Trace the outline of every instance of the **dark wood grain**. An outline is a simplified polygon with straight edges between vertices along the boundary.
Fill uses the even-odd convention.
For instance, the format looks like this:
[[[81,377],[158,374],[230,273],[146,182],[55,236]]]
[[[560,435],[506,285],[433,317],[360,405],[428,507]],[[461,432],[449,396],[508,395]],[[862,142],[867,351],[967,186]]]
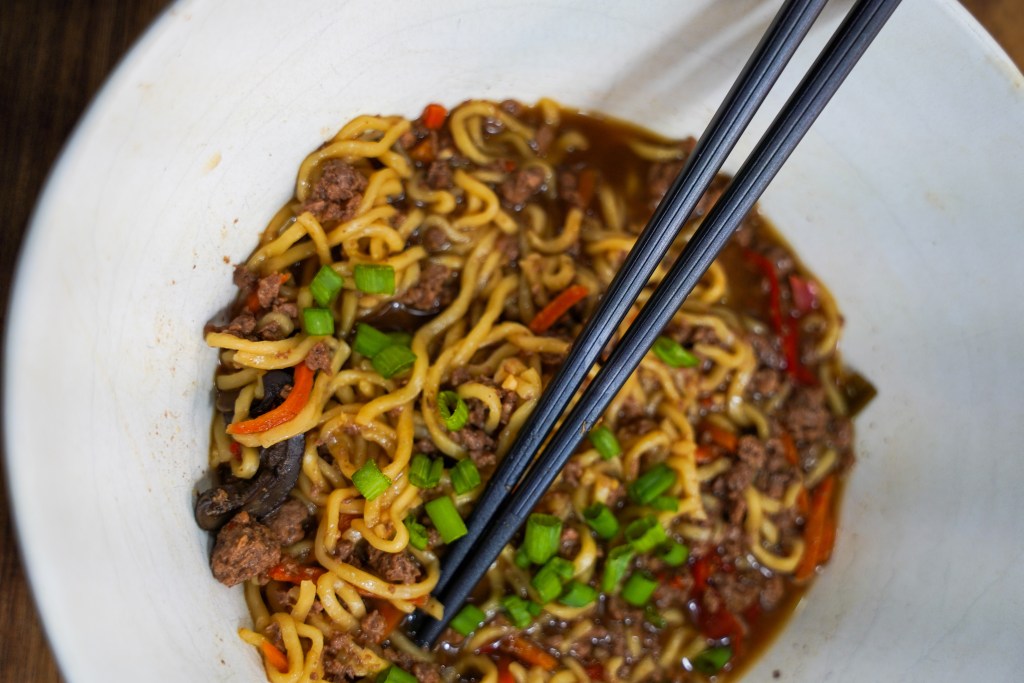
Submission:
[[[6,321],[7,302],[14,264],[30,212],[50,167],[87,104],[116,63],[165,5],[168,0],[3,0],[0,15],[0,205],[4,219],[0,224],[0,321]],[[0,471],[0,682],[56,683],[62,679],[46,642],[22,571],[8,509],[6,484]],[[1024,0],[963,0],[964,4],[986,26],[1019,66],[1024,64]]]
[[[165,5],[168,0],[4,0],[0,5],[0,208],[4,217],[0,224],[0,320],[5,321],[13,268],[26,224],[48,171],[87,104],[124,53]],[[55,683],[62,680],[45,638],[22,571],[9,513],[6,481],[0,481],[0,680],[13,683]]]

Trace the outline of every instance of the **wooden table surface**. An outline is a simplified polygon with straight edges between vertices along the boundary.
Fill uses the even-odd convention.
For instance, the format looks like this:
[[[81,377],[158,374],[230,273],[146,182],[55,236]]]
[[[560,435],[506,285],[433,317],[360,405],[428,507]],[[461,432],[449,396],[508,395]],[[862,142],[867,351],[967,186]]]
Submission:
[[[0,144],[0,207],[4,216],[0,246],[0,321],[5,321],[8,295],[18,250],[32,207],[49,169],[84,108],[122,55],[167,4],[167,0],[107,0],[99,3],[86,0],[4,0],[0,15]],[[22,570],[7,502],[6,483],[0,468],[0,682],[52,683],[62,680],[44,637]],[[962,0],[1019,64],[1024,68],[1024,0]],[[153,678],[156,672],[139,672],[142,680]]]

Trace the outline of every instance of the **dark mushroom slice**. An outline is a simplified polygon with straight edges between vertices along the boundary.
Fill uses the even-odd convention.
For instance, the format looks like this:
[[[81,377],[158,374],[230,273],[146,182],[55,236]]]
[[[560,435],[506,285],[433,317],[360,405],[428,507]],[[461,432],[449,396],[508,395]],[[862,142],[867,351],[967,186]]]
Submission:
[[[377,329],[385,332],[398,331],[411,331],[417,329],[434,318],[440,313],[441,309],[424,311],[396,301],[383,302],[361,318],[361,321]]]
[[[199,526],[205,530],[216,531],[238,512],[245,511],[259,520],[274,512],[284,501],[297,482],[301,466],[305,440],[303,434],[287,439],[261,451],[261,464],[255,475],[249,480],[233,478],[200,494],[195,505],[195,517]]]

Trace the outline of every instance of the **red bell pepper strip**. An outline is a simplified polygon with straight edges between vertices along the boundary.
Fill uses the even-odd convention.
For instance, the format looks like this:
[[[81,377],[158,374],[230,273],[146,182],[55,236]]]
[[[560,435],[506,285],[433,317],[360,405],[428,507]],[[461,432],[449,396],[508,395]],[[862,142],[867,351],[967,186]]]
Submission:
[[[799,339],[798,332],[791,318],[784,317],[782,311],[782,303],[781,288],[775,267],[769,259],[762,254],[751,249],[746,249],[745,254],[749,262],[759,269],[769,284],[769,313],[772,325],[776,333],[780,337],[787,366],[787,372],[793,379],[802,384],[813,385],[817,383],[817,379],[800,361]]]
[[[805,580],[811,577],[818,566],[828,561],[831,555],[835,538],[835,522],[832,512],[835,489],[835,478],[831,474],[812,491],[810,509],[805,527],[805,545],[804,554],[794,576],[798,580]]]
[[[258,417],[229,425],[226,430],[230,434],[249,434],[265,432],[294,418],[305,406],[311,394],[315,372],[307,367],[306,362],[301,362],[294,368],[294,386],[282,404]]]
[[[540,334],[546,331],[577,303],[585,298],[589,293],[586,287],[579,285],[574,285],[563,291],[537,314],[529,324],[530,330],[536,334]]]
[[[421,120],[424,126],[430,130],[438,130],[443,126],[448,114],[446,108],[440,104],[432,103],[426,106],[421,116]]]

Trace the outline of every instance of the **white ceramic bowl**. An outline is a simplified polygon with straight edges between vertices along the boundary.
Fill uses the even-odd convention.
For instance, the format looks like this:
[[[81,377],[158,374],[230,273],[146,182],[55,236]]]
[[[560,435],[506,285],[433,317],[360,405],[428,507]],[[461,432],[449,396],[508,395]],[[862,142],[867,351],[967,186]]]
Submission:
[[[608,0],[521,2],[262,2],[182,1],[162,17],[114,74],[74,136],[40,200],[19,269],[7,341],[6,425],[9,478],[27,568],[54,649],[69,681],[262,681],[256,656],[234,633],[247,620],[240,590],[227,590],[209,577],[206,537],[191,520],[193,485],[204,471],[215,354],[202,344],[202,324],[231,296],[230,265],[246,256],[270,214],[289,197],[299,160],[357,112],[416,114],[428,101],[552,96],[570,105],[601,110],[674,135],[699,132],[779,3],[754,0],[625,3]],[[952,1],[906,0],[771,188],[762,205],[809,263],[832,287],[848,320],[844,345],[848,360],[873,379],[881,394],[858,421],[859,453],[835,560],[777,643],[748,677],[765,681],[778,668],[786,681],[1017,680],[1024,667],[1024,539],[1022,365],[1024,262],[1020,255],[1024,201],[1024,101],[1021,75],[976,24]],[[841,7],[830,6],[783,82],[791,85],[839,19]]]

